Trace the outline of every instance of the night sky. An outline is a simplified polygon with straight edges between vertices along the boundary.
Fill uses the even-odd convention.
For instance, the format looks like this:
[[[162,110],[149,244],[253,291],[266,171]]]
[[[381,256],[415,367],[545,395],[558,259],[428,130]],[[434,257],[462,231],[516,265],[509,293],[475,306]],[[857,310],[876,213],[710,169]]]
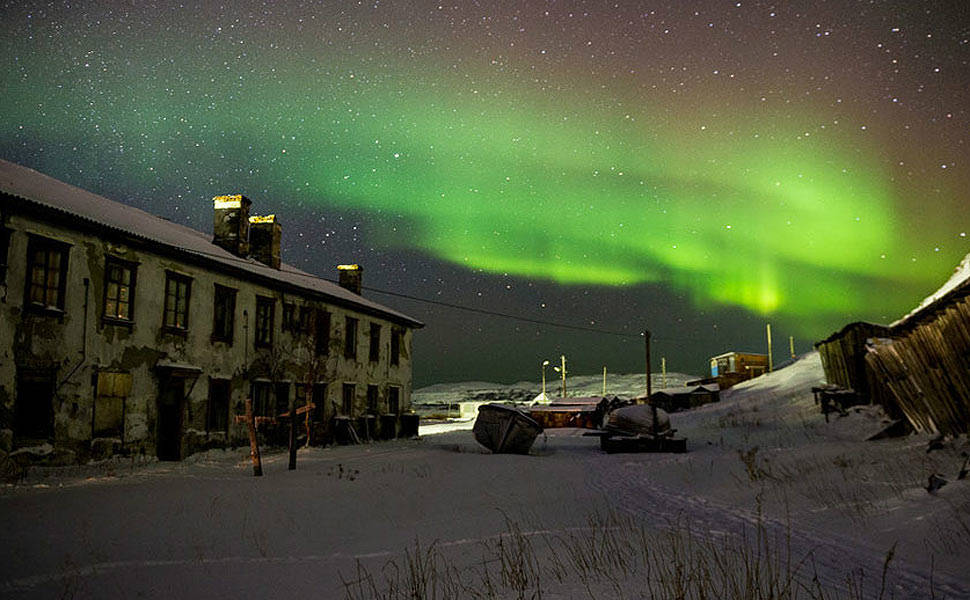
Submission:
[[[969,249],[970,4],[966,2],[812,2],[401,2],[155,3],[6,3],[0,16],[0,157],[201,230],[212,231],[212,195],[246,193],[256,214],[276,213],[283,225],[283,260],[333,280],[337,263],[362,263],[367,295],[427,322],[415,338],[415,384],[472,379],[507,381],[538,378],[539,362],[566,354],[576,374],[643,370],[642,329],[653,331],[654,370],[665,355],[670,369],[701,374],[710,356],[729,350],[764,350],[764,323],[773,324],[776,361],[786,358],[791,335],[799,353],[851,320],[894,321],[942,283]],[[470,313],[384,295],[378,289],[540,320],[627,334],[595,333]]]

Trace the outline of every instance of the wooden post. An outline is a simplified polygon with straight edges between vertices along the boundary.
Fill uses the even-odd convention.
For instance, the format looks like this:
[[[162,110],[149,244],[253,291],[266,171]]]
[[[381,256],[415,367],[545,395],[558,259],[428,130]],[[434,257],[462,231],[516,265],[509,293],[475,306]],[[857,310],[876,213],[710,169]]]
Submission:
[[[794,349],[793,336],[789,336],[789,340],[790,352],[791,358],[795,360],[796,356]]]
[[[247,397],[245,401],[246,418],[247,422],[251,449],[251,456],[254,476],[262,476],[261,460],[256,433],[255,420],[253,412],[252,399]]]
[[[607,372],[607,368],[604,364],[603,370],[602,391],[602,396],[606,397],[606,384]]]
[[[648,402],[652,393],[651,386],[651,368],[650,345],[651,333],[648,329],[644,331],[645,343],[646,378],[646,395]]]
[[[771,328],[770,323],[766,324],[767,340],[768,366],[768,371],[769,373],[773,371],[772,344]]]
[[[666,365],[666,358],[662,357],[661,363],[662,369],[662,387],[665,388],[667,387],[667,379],[666,374],[667,376]]]
[[[305,405],[306,409],[304,422],[307,438],[306,443],[306,447],[310,447],[312,435],[312,426],[311,409],[310,405],[312,404],[312,384],[308,382],[305,386]]]
[[[297,453],[296,442],[296,418],[295,393],[289,397],[289,428],[288,445],[289,455],[288,470],[296,470],[296,457]]]

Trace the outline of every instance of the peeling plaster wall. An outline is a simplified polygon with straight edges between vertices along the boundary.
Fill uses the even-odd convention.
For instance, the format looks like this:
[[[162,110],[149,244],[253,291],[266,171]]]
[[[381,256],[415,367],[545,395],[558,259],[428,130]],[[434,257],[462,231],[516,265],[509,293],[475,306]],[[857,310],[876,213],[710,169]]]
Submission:
[[[0,451],[23,445],[14,430],[18,369],[47,366],[56,370],[56,391],[53,403],[53,444],[61,461],[68,462],[114,451],[155,453],[160,383],[165,374],[159,364],[174,364],[198,370],[198,377],[185,379],[186,396],[181,417],[181,455],[209,447],[248,444],[246,425],[234,422],[234,416],[244,413],[244,400],[250,393],[251,380],[261,378],[290,383],[291,397],[296,383],[327,383],[325,423],[342,403],[342,383],[356,383],[355,416],[367,413],[366,386],[379,385],[379,413],[387,411],[388,386],[400,387],[401,413],[410,411],[412,331],[389,321],[309,298],[241,280],[219,271],[188,264],[141,247],[141,242],[103,239],[93,234],[43,222],[22,214],[6,214],[5,225],[11,231],[6,278],[0,294]],[[63,314],[42,313],[24,308],[29,234],[70,244]],[[123,435],[116,439],[94,441],[93,411],[99,370],[131,373],[131,391],[124,404]],[[137,263],[131,326],[104,320],[105,260],[110,256]],[[282,330],[283,302],[331,312],[329,355],[316,358],[314,333],[296,334]],[[188,326],[183,335],[166,332],[162,326],[167,271],[191,277]],[[233,343],[212,341],[215,284],[237,289]],[[230,380],[229,434],[205,431],[210,377]],[[270,349],[255,348],[256,296],[275,298],[272,345]],[[343,358],[344,326],[347,315],[358,319],[357,359]],[[370,323],[381,325],[379,361],[368,360]],[[402,331],[399,365],[390,365],[391,328]]]

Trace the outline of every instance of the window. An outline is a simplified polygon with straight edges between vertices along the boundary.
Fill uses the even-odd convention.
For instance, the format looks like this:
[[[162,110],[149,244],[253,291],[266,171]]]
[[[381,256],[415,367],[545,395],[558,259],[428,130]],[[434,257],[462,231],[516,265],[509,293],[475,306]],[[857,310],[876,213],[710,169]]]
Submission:
[[[317,356],[326,356],[329,352],[329,344],[331,324],[331,315],[327,310],[318,309],[315,314],[315,348]]]
[[[107,257],[105,270],[104,304],[103,319],[111,321],[125,321],[129,322],[133,320],[133,309],[136,269],[137,264],[112,257]]]
[[[275,303],[275,299],[256,296],[256,303],[255,334],[255,346],[258,348],[271,346],[273,338],[274,315]]]
[[[25,305],[37,308],[63,310],[66,290],[66,279],[68,264],[69,245],[40,237],[31,237],[28,246],[28,260]]]
[[[349,358],[356,358],[357,354],[357,335],[358,319],[351,317],[346,317],[345,326],[344,357]]]
[[[369,361],[376,362],[379,360],[380,348],[381,325],[375,323],[371,323],[370,328]]]
[[[390,386],[388,389],[388,412],[391,414],[399,414],[400,408],[400,388],[395,386]]]
[[[368,412],[371,414],[377,414],[378,412],[379,389],[377,385],[367,385],[367,400]]]
[[[213,325],[212,340],[225,342],[231,344],[234,336],[234,322],[236,295],[237,290],[217,284],[215,284],[213,316]]]
[[[400,361],[400,351],[402,332],[396,328],[392,328],[391,334],[390,363],[393,365],[398,365]]]
[[[296,313],[294,304],[290,303],[283,303],[282,312],[282,321],[281,326],[284,331],[295,331],[296,327],[295,315]]]
[[[172,272],[167,272],[166,277],[165,295],[163,321],[163,327],[171,331],[183,332],[188,329],[189,306],[191,278]]]
[[[92,437],[117,437],[123,440],[126,399],[130,394],[132,383],[132,377],[130,373],[124,372],[98,371],[97,376],[97,394],[95,398]]]
[[[298,318],[296,328],[301,334],[309,334],[311,330],[310,326],[311,324],[311,317],[313,310],[307,306],[301,306],[299,310]]]
[[[342,387],[342,411],[344,416],[351,417],[353,416],[353,407],[356,390],[355,391],[356,386],[352,383],[344,383]]]
[[[327,383],[314,383],[312,387],[312,401],[314,405],[313,414],[314,421],[321,422],[325,421],[326,407],[326,399]]]
[[[230,397],[231,393],[230,380],[226,379],[219,379],[209,378],[209,392],[206,416],[206,433],[228,433]]]
[[[254,381],[252,384],[251,397],[252,395],[253,413],[256,416],[269,416],[271,412],[271,404],[270,402],[272,387],[271,383],[267,381]]]
[[[280,382],[275,384],[276,407],[274,416],[278,417],[284,413],[288,412],[290,408],[290,384],[286,382]]]

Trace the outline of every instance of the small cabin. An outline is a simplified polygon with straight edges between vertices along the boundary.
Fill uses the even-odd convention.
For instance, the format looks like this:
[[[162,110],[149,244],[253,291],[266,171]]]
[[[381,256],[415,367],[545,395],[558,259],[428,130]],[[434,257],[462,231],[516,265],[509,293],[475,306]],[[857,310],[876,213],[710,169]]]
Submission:
[[[710,358],[710,371],[711,379],[715,380],[721,389],[726,389],[738,383],[764,374],[768,369],[768,358],[766,354],[740,352],[732,351]],[[706,379],[703,383],[707,383]]]
[[[719,401],[719,385],[714,383],[665,388],[653,392],[650,399],[650,403],[668,412],[673,412],[690,409],[705,404]]]

